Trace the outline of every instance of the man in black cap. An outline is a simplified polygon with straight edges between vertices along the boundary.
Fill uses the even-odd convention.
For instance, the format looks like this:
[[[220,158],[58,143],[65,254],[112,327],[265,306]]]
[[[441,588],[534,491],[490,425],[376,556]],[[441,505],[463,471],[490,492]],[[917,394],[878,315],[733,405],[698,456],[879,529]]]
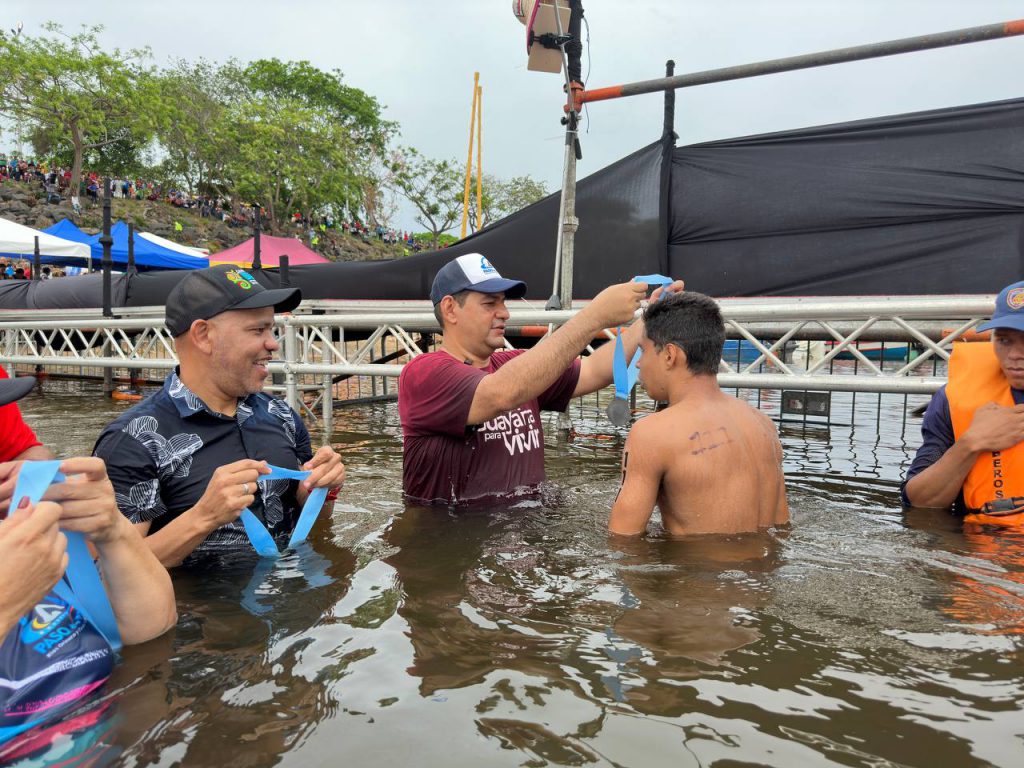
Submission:
[[[313,454],[308,433],[299,415],[286,403],[261,392],[270,362],[279,345],[273,334],[273,314],[293,310],[302,300],[298,289],[266,289],[245,269],[224,265],[189,273],[167,297],[166,324],[174,338],[180,366],[166,379],[163,389],[124,413],[103,431],[93,452],[106,460],[122,512],[138,525],[156,556],[169,567],[186,559],[245,546],[248,538],[239,516],[248,507],[278,540],[288,538],[310,491],[316,487],[340,488],[346,474],[339,455],[326,445]],[[269,472],[268,465],[313,471],[303,482],[259,479]]]
[[[614,285],[601,292],[590,304],[532,350],[505,350],[506,299],[522,298],[527,289],[524,282],[503,278],[483,255],[466,253],[445,265],[436,275],[431,291],[435,315],[444,332],[440,350],[418,356],[405,366],[400,377],[398,405],[403,432],[403,485],[406,496],[416,502],[452,504],[515,495],[537,487],[545,478],[540,410],[564,411],[571,398],[596,391],[611,384],[614,345],[607,344],[581,361],[578,354],[604,329],[629,323],[646,295],[647,284],[635,282]],[[631,358],[642,334],[642,321],[623,332],[625,356]],[[683,289],[679,280],[665,290],[673,293]]]

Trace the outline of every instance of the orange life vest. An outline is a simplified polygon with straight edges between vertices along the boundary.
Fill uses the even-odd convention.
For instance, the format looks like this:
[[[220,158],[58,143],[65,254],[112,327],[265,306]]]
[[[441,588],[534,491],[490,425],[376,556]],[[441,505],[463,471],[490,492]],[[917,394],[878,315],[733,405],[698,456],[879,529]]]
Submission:
[[[985,343],[954,343],[946,391],[955,438],[959,440],[970,427],[977,409],[989,403],[1010,407],[1016,405],[1008,382],[1003,373],[991,344]],[[975,513],[988,502],[1024,496],[1024,442],[1004,451],[981,453],[963,484],[964,503],[972,513],[965,518],[965,522],[980,522],[1007,525],[1024,525],[1024,513],[999,516]]]

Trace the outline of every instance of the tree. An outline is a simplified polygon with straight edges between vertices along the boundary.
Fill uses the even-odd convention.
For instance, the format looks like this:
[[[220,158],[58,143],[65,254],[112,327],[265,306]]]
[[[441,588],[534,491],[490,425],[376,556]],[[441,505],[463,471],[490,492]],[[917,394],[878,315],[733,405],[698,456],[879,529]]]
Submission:
[[[546,197],[548,193],[542,183],[527,175],[523,175],[506,181],[500,180],[493,180],[491,187],[492,207],[490,212],[493,218],[489,217],[488,222],[510,215]]]
[[[220,67],[202,59],[194,63],[179,60],[161,74],[159,84],[163,101],[171,107],[163,114],[157,129],[157,135],[165,156],[160,170],[164,176],[178,180],[190,194],[202,193],[211,194],[220,191],[225,163],[235,150],[227,143],[233,82]]]
[[[395,188],[414,205],[418,212],[415,221],[431,232],[433,249],[438,247],[440,234],[452,228],[461,217],[463,202],[464,176],[456,160],[435,160],[424,157],[414,149],[407,148],[397,152],[391,162],[392,177]]]
[[[70,146],[72,161],[71,190],[78,191],[85,153],[122,142],[146,145],[155,117],[163,110],[151,68],[143,64],[150,57],[146,49],[106,52],[97,39],[102,27],[84,27],[80,33],[66,34],[58,24],[49,23],[43,27],[50,35],[36,37],[21,35],[0,38],[0,115],[13,122],[20,137],[35,140],[57,151]]]
[[[226,186],[245,199],[261,203],[274,223],[281,225],[295,210],[307,215],[331,211],[337,218],[363,209],[369,158],[381,153],[396,125],[381,118],[378,101],[356,88],[343,84],[340,71],[324,72],[305,62],[283,62],[273,59],[256,61],[244,66],[229,61],[222,69],[229,101],[224,135],[231,152],[223,171]]]
[[[233,189],[241,198],[261,203],[273,223],[282,224],[295,210],[307,215],[330,208],[337,216],[341,211],[358,208],[362,190],[361,181],[351,162],[353,151],[350,137],[343,126],[324,119],[313,110],[289,100],[275,102],[264,100],[241,105],[235,112],[230,137],[236,153],[227,162],[225,171]]]
[[[512,214],[545,197],[547,193],[542,184],[526,175],[507,180],[500,179],[489,174],[484,174],[481,195],[481,228]],[[476,179],[475,173],[471,180],[470,201],[468,219],[471,232],[477,231],[477,212]]]

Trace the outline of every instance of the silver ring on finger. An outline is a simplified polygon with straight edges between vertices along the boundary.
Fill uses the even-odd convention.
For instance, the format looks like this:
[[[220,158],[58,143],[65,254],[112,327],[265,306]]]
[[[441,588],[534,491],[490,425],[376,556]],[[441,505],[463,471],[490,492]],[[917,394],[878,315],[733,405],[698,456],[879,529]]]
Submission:
[[[245,495],[249,495],[249,489],[248,484],[249,483],[246,482],[242,483],[243,494]]]

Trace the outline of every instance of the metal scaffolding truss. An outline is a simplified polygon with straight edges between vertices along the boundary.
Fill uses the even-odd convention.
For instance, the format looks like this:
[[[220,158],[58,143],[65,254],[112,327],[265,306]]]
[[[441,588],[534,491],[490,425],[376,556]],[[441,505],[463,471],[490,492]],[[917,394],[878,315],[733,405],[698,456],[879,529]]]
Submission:
[[[741,388],[930,394],[945,382],[942,377],[922,374],[936,362],[949,360],[951,346],[992,313],[994,296],[947,296],[943,297],[891,297],[776,299],[725,299],[720,301],[729,337],[745,340],[758,352],[755,360],[737,365],[723,362],[719,379],[722,386]],[[426,351],[422,335],[439,331],[434,315],[418,306],[332,310],[329,302],[318,302],[315,314],[298,313],[275,318],[282,349],[270,370],[283,378],[285,395],[293,407],[320,408],[326,413],[334,376],[397,377],[403,364],[378,361],[381,351],[387,358],[406,361]],[[123,369],[168,369],[175,365],[174,345],[160,317],[64,318],[28,320],[23,312],[17,321],[0,322],[0,363]],[[896,338],[918,345],[920,354],[887,371],[857,348],[857,342]],[[509,328],[546,327],[548,334],[580,310],[547,311],[513,308]],[[786,343],[804,339],[831,339],[832,349],[804,370],[784,361]],[[857,372],[833,370],[832,361],[845,352],[857,359]],[[320,390],[313,406],[305,404],[299,392]]]

